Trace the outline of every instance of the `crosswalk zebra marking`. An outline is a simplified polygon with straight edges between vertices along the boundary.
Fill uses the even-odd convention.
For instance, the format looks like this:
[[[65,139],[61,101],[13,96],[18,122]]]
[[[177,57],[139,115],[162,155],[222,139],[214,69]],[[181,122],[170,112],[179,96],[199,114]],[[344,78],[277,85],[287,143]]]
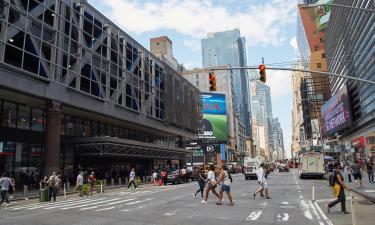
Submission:
[[[95,202],[91,203],[92,202],[82,205],[76,205],[68,207],[61,208],[64,210],[78,208],[84,207],[92,205],[101,204],[107,202],[119,200],[121,198],[116,198],[114,199],[109,199],[102,201]]]
[[[95,210],[98,211],[103,211],[110,210],[115,208],[115,206],[107,208],[106,208]]]
[[[30,207],[41,206],[41,205],[46,206],[54,205],[60,202],[47,202],[43,203],[35,203],[19,206],[13,207],[10,209],[15,210],[16,210],[28,208]],[[76,198],[75,199],[71,199],[64,201],[64,203],[71,202],[75,202],[81,200]]]
[[[99,207],[103,207],[112,205],[121,203],[126,202],[132,201],[136,199],[134,198],[129,198],[131,199],[126,199],[119,201],[117,201],[101,205],[89,207],[87,208],[78,209],[81,211],[83,211],[91,209],[95,209]]]
[[[100,199],[95,199],[89,200],[91,199],[79,201],[74,203],[62,204],[57,205],[55,206],[44,208],[45,209],[54,209],[63,207],[67,207],[77,205],[84,203],[92,203],[97,202],[105,199],[103,198],[98,198]]]
[[[124,205],[132,205],[140,203],[147,201],[149,201],[153,199],[154,198],[147,198],[147,199],[135,201],[136,202],[130,202]]]

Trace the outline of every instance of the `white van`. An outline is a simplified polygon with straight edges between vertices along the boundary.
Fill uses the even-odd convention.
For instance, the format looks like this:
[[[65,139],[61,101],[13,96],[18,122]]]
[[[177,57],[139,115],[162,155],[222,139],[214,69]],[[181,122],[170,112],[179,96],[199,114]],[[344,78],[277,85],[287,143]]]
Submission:
[[[257,179],[257,177],[256,172],[262,162],[264,162],[264,160],[262,157],[258,156],[254,158],[246,157],[245,156],[244,163],[244,170],[245,180],[252,179]]]
[[[324,157],[323,153],[315,152],[309,152],[311,153],[306,153],[302,154],[299,158],[299,178],[303,179],[304,178],[310,177],[319,178],[323,178],[325,173],[324,164]]]

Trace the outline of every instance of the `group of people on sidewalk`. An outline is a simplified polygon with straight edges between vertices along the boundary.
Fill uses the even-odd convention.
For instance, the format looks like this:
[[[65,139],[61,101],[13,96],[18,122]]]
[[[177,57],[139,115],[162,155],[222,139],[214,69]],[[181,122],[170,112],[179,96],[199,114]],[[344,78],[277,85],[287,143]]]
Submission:
[[[369,158],[365,164],[362,160],[354,160],[354,162],[353,163],[347,162],[343,164],[342,162],[341,165],[344,175],[343,173],[344,180],[345,180],[350,183],[352,182],[352,176],[353,176],[355,184],[356,184],[355,188],[364,188],[363,183],[363,176],[364,172],[366,172],[368,176],[369,183],[375,183],[374,180],[374,160]]]

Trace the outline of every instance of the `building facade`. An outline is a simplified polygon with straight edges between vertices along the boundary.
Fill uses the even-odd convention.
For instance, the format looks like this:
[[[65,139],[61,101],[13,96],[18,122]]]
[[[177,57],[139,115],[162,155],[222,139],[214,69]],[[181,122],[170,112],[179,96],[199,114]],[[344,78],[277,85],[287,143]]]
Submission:
[[[257,145],[265,154],[266,159],[271,159],[272,155],[272,151],[271,146],[273,145],[271,136],[272,134],[270,129],[273,116],[272,109],[272,105],[270,87],[263,83],[257,80],[253,79],[249,82],[250,89],[251,104],[252,112],[252,116],[254,123],[255,123],[253,127],[259,130],[255,133],[258,133]]]
[[[272,152],[272,160],[275,161],[284,160],[285,158],[285,154],[283,136],[283,131],[281,127],[281,125],[278,119],[279,118],[272,118],[269,123],[270,137],[270,148]]]
[[[70,177],[74,175],[80,170],[96,170],[100,178],[109,175],[123,176],[133,166],[140,175],[155,168],[179,166],[191,151],[187,151],[183,145],[186,138],[195,138],[200,118],[200,92],[166,63],[157,58],[85,1],[61,0],[46,0],[42,1],[24,0],[4,1],[0,5],[0,113],[1,120],[0,131],[0,172],[8,172],[14,175],[18,183],[23,176],[39,176],[55,171]]]
[[[230,66],[224,66],[222,67],[214,67],[214,69],[229,69],[227,70],[215,70],[214,72],[216,79],[217,91],[213,93],[220,93],[225,94],[226,98],[226,102],[228,121],[228,139],[227,143],[228,155],[228,162],[238,162],[238,152],[242,154],[249,155],[251,154],[251,145],[247,144],[246,143],[245,126],[241,123],[239,119],[239,115],[235,113],[234,97],[234,93],[232,75],[233,70],[230,70]],[[209,89],[210,86],[208,77],[210,70],[206,68],[205,69],[201,69],[183,70],[182,76],[186,79],[192,84],[196,86],[201,92],[210,92]],[[204,153],[202,148],[200,149],[201,153],[197,155],[201,156]],[[202,143],[201,145],[203,146],[206,144]]]
[[[350,10],[335,6],[332,10],[326,33],[325,41],[328,65],[328,70],[333,73],[356,77],[374,81],[375,79],[375,41],[374,37],[375,27],[375,19],[374,15],[368,12],[360,10]],[[350,107],[352,122],[350,126],[338,131],[337,135],[329,137],[330,140],[339,137],[341,145],[349,146],[345,150],[346,155],[350,155],[355,152],[354,157],[375,157],[375,97],[374,93],[375,89],[374,85],[354,81],[331,76],[330,81],[333,96],[342,89],[347,87],[349,95]],[[374,0],[368,0],[360,1],[336,0],[336,4],[346,5],[369,9],[374,6]]]
[[[240,29],[235,29],[222,32],[213,33],[209,33],[205,39],[202,39],[202,63],[204,68],[229,65],[232,67],[240,67],[247,66],[247,62],[246,39],[240,35]],[[234,90],[235,108],[236,113],[238,114],[241,122],[245,127],[245,132],[246,136],[251,137],[251,114],[250,99],[248,87],[249,78],[245,70],[232,70],[232,77]]]
[[[297,40],[299,57],[301,62],[301,68],[316,71],[328,71],[327,66],[325,48],[324,44],[326,25],[330,12],[330,8],[304,8],[302,3],[298,5],[297,24]],[[322,147],[321,143],[322,137],[320,129],[322,125],[320,109],[321,107],[330,97],[329,78],[325,76],[313,73],[305,73],[301,80],[300,89],[300,100],[303,112],[303,134],[308,141],[303,143],[302,142],[301,151],[305,151],[308,149],[313,149],[317,151],[322,151]]]

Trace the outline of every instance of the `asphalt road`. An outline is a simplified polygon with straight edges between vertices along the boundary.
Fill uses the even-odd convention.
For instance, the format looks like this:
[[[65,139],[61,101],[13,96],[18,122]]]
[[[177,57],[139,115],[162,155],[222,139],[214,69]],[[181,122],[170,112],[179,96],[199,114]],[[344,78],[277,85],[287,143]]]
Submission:
[[[268,200],[258,197],[254,200],[251,195],[258,187],[256,180],[245,180],[243,174],[233,175],[234,181],[231,188],[235,206],[226,206],[227,202],[226,195],[222,206],[217,206],[215,197],[211,194],[208,200],[208,204],[201,204],[201,198],[194,199],[193,192],[197,187],[196,181],[185,184],[154,188],[150,186],[140,188],[135,191],[124,189],[111,190],[101,195],[80,198],[71,196],[66,201],[62,200],[55,203],[31,203],[26,201],[13,204],[9,207],[0,209],[0,225],[30,225],[34,224],[49,225],[65,224],[80,225],[110,225],[114,224],[137,225],[207,225],[211,225],[275,224],[308,225],[312,224],[323,225],[333,224],[330,219],[331,215],[327,217],[322,206],[330,200],[330,190],[326,180],[314,180],[316,190],[315,199],[319,199],[318,203],[311,202],[312,194],[312,180],[299,180],[295,172],[286,173],[273,172],[269,177],[270,195],[272,199]],[[350,221],[350,215],[340,215],[334,210],[333,215]]]

